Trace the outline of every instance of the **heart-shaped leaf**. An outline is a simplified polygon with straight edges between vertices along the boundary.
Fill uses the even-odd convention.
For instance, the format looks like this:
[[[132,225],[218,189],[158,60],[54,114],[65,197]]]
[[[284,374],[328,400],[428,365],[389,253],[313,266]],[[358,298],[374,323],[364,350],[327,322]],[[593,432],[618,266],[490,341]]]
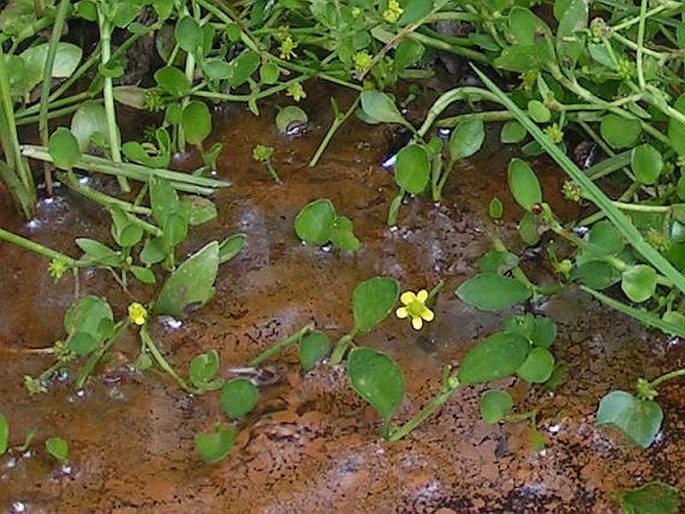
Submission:
[[[330,341],[326,334],[320,331],[316,331],[309,334],[302,339],[298,346],[298,353],[301,364],[304,370],[308,371],[314,367],[315,363],[327,355],[330,349],[331,345]]]
[[[359,284],[354,290],[352,299],[355,324],[355,328],[361,332],[369,332],[389,314],[397,302],[399,294],[399,284],[397,280],[387,277],[375,277]]]
[[[225,458],[232,451],[237,433],[236,427],[229,427],[225,428],[217,427],[216,431],[209,433],[202,433],[195,436],[195,448],[200,457],[204,462],[209,464],[219,462]]]
[[[533,383],[544,383],[551,377],[555,364],[554,356],[545,348],[536,347],[532,349],[525,361],[517,371],[518,376],[527,381]]]
[[[638,303],[643,302],[650,298],[656,292],[657,278],[657,272],[650,266],[642,264],[638,264],[630,267],[622,273],[621,288],[630,300]]]
[[[530,351],[530,344],[527,339],[519,335],[505,332],[499,332],[490,336],[475,346],[466,354],[461,363],[458,374],[459,381],[466,384],[484,383],[513,375],[526,359]]]
[[[654,440],[661,426],[663,415],[661,408],[656,402],[649,400],[641,400],[624,391],[612,391],[601,400],[596,417],[596,424],[610,424],[621,430],[634,442],[644,448],[649,447]]]
[[[330,234],[332,225],[336,218],[335,208],[330,200],[326,199],[320,199],[312,202],[303,207],[296,217],[294,226],[296,234],[302,241],[319,246],[323,245],[330,240]]]

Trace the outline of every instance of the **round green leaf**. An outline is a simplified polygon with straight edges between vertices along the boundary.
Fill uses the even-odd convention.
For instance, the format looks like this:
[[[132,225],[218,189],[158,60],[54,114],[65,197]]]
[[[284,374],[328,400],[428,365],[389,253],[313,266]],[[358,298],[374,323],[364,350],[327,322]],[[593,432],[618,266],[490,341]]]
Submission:
[[[189,368],[189,377],[192,383],[197,387],[203,387],[209,382],[213,380],[219,371],[219,356],[216,350],[212,350],[209,352],[198,355],[192,359]]]
[[[69,170],[78,163],[81,157],[81,153],[78,141],[68,128],[60,127],[53,132],[49,139],[48,149],[56,167]]]
[[[623,250],[624,246],[623,236],[613,224],[605,219],[594,224],[588,235],[589,250],[596,256],[614,255],[619,253]]]
[[[107,125],[107,119],[104,107],[98,103],[93,101],[89,101],[82,104],[74,114],[72,118],[70,129],[77,141],[81,152],[87,152],[91,143],[92,139],[95,134],[101,134],[106,142],[109,136]]]
[[[224,413],[231,418],[239,418],[251,412],[257,404],[259,399],[259,393],[257,388],[250,380],[242,378],[234,378],[224,383],[221,391],[219,403]]]
[[[528,113],[530,117],[534,121],[538,123],[548,123],[551,119],[551,112],[541,101],[537,100],[532,100],[528,102]]]
[[[514,404],[512,397],[508,392],[500,390],[488,390],[481,395],[480,402],[480,409],[481,417],[486,424],[495,424],[501,421],[508,413]]]
[[[461,383],[469,384],[490,382],[508,376],[513,375],[526,359],[530,350],[530,344],[527,339],[517,334],[499,332],[490,336],[471,349],[464,357],[459,368],[458,377]]]
[[[61,438],[57,437],[49,437],[45,442],[45,447],[49,454],[61,463],[63,464],[67,462],[68,458],[69,446],[67,441]]]
[[[298,214],[295,220],[294,227],[296,234],[302,241],[319,246],[323,245],[330,240],[331,229],[336,217],[335,209],[331,201],[327,199],[320,199],[307,204]]]
[[[298,106],[290,105],[280,110],[276,116],[276,125],[280,133],[287,133],[295,126],[302,126],[308,124],[308,116],[306,112]]]
[[[184,108],[181,121],[186,139],[190,144],[197,145],[209,136],[212,127],[211,116],[209,109],[203,102],[197,101],[192,101]]]
[[[391,418],[403,401],[405,386],[403,375],[399,367],[391,358],[384,354],[368,348],[358,347],[350,352],[347,363],[347,371],[350,382],[354,390],[374,408],[386,422]]]
[[[454,162],[471,156],[478,152],[482,146],[485,138],[484,124],[482,120],[476,119],[474,120],[462,122],[456,125],[450,137],[449,146],[450,160]]]
[[[631,152],[631,167],[638,182],[650,185],[655,183],[659,176],[663,168],[664,164],[661,153],[654,147],[650,144],[644,144],[634,148]]]
[[[370,331],[388,315],[397,302],[399,294],[399,284],[397,280],[387,277],[375,277],[359,284],[353,292],[352,301],[355,324],[355,328],[361,332],[365,333]]]
[[[607,263],[602,261],[588,261],[573,269],[571,276],[571,280],[576,280],[582,284],[597,290],[602,290],[607,288],[616,283],[620,278],[618,271]]]
[[[500,141],[505,144],[519,143],[524,140],[527,134],[526,130],[519,122],[514,120],[510,120],[503,125],[500,134]]]
[[[557,330],[554,321],[544,316],[537,316],[527,313],[527,314],[511,316],[506,319],[504,323],[504,327],[505,331],[518,334],[528,339],[534,346],[544,348],[549,348],[552,344],[556,337]]]
[[[200,457],[204,462],[209,464],[218,462],[224,459],[230,453],[233,448],[237,432],[236,427],[230,427],[223,429],[219,427],[212,433],[202,433],[195,436],[195,448]]]
[[[639,120],[634,120],[626,119],[613,113],[609,113],[602,117],[600,125],[600,132],[605,141],[612,147],[616,149],[631,147],[636,143],[642,131]]]
[[[177,21],[174,33],[175,38],[180,48],[189,53],[194,53],[203,43],[203,34],[202,29],[194,18],[188,16],[184,16]]]
[[[478,274],[460,285],[456,292],[457,296],[466,303],[484,311],[496,311],[503,310],[525,301],[531,296],[531,291],[522,283],[515,279],[502,276],[491,272]]]
[[[519,257],[510,252],[492,249],[476,261],[477,270],[483,273],[489,272],[501,274],[511,270],[519,264]]]
[[[642,264],[638,264],[630,267],[622,273],[621,287],[623,291],[630,300],[638,303],[643,302],[652,297],[656,289],[657,281],[657,272],[650,266]]]
[[[402,188],[412,194],[418,194],[422,192],[428,183],[429,178],[430,166],[426,150],[421,146],[417,144],[413,144],[403,148],[397,155],[395,170],[395,182]]]
[[[402,71],[418,62],[424,54],[425,49],[424,45],[417,41],[411,39],[405,38],[399,44],[395,50],[394,59],[395,66],[398,71]]]
[[[330,342],[326,334],[320,331],[316,331],[309,334],[302,339],[298,346],[298,352],[300,361],[304,370],[308,371],[314,367],[315,363],[328,354],[331,346]]]
[[[539,182],[535,174],[529,166],[520,159],[516,158],[511,160],[508,169],[508,180],[511,192],[517,203],[529,212],[534,204],[538,204],[542,202],[542,194]]]
[[[545,383],[550,377],[554,369],[555,360],[552,354],[545,348],[536,347],[532,349],[525,361],[517,371],[518,376],[527,381],[533,383]]]
[[[259,70],[260,78],[265,84],[275,84],[278,80],[280,73],[279,67],[276,63],[270,62],[262,64]]]
[[[526,211],[519,223],[517,229],[519,235],[524,243],[529,246],[533,246],[537,245],[540,239],[540,234],[538,230],[538,224],[534,215],[530,211]]]
[[[612,391],[601,400],[596,417],[596,424],[610,424],[621,430],[634,442],[644,448],[649,447],[654,440],[661,426],[663,415],[661,408],[656,402],[648,400],[640,400],[625,391]]]
[[[191,83],[184,73],[178,68],[171,66],[167,66],[159,69],[155,72],[154,77],[157,84],[161,90],[173,96],[181,97],[190,94],[191,88]]]

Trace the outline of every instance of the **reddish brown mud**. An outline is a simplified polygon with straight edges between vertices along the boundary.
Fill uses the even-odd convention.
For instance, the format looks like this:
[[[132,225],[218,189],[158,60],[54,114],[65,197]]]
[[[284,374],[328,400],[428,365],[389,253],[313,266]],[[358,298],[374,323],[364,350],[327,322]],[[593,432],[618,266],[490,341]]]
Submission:
[[[261,389],[261,404],[242,427],[234,453],[218,465],[203,465],[193,451],[193,437],[222,419],[215,394],[191,397],[158,372],[130,373],[125,366],[137,352],[133,333],[82,392],[75,392],[69,382],[55,384],[47,395],[29,397],[21,385],[25,374],[35,375],[50,363],[44,355],[22,353],[22,349],[44,347],[63,336],[61,317],[74,295],[72,278],[53,284],[44,259],[3,243],[0,247],[0,360],[0,409],[10,420],[12,445],[19,445],[30,426],[39,428],[32,450],[0,457],[0,511],[40,513],[469,513],[618,513],[610,493],[657,479],[685,489],[685,395],[680,381],[662,388],[659,399],[666,416],[657,442],[645,451],[630,445],[616,432],[593,424],[599,398],[613,388],[631,390],[637,376],[653,377],[685,364],[683,343],[646,330],[572,289],[540,305],[540,311],[558,322],[559,334],[553,352],[569,366],[569,377],[554,394],[505,381],[498,386],[513,386],[522,410],[539,408],[538,427],[545,439],[545,451],[534,451],[530,424],[486,425],[479,421],[478,400],[482,387],[462,388],[441,411],[399,444],[388,444],[379,435],[379,417],[349,389],[343,369],[321,365],[303,374],[291,349],[268,365],[278,376],[278,384]],[[312,119],[307,133],[295,139],[279,135],[273,127],[274,106],[264,106],[261,119],[235,109],[218,119],[215,136],[225,144],[219,174],[235,185],[217,195],[219,219],[194,231],[184,250],[190,252],[208,240],[243,231],[249,239],[244,252],[221,268],[215,299],[179,328],[156,321],[152,333],[169,359],[182,372],[193,355],[212,349],[220,351],[223,375],[311,321],[337,339],[351,327],[350,296],[356,283],[381,273],[399,279],[403,289],[418,290],[446,280],[435,306],[436,319],[419,332],[393,316],[356,342],[388,352],[403,367],[408,395],[397,418],[406,420],[439,391],[442,365],[457,362],[476,341],[496,330],[505,314],[484,314],[464,305],[452,293],[473,271],[473,262],[489,248],[483,216],[492,195],[504,200],[508,223],[519,215],[507,193],[506,166],[511,151],[493,144],[454,173],[440,207],[421,197],[402,206],[399,228],[391,231],[385,224],[388,206],[395,191],[391,176],[377,166],[388,144],[388,130],[353,121],[343,127],[317,168],[306,165],[332,119],[323,96],[311,92]],[[42,202],[36,220],[26,225],[12,213],[8,199],[3,200],[0,225],[75,256],[74,237],[108,237],[107,215],[60,189],[52,202]],[[305,203],[318,198],[331,198],[339,214],[351,217],[363,247],[355,254],[301,245],[292,230],[294,216]],[[81,274],[81,294],[108,295],[120,317],[128,301],[105,271]],[[556,194],[564,178],[554,167],[538,165],[546,197],[567,217],[576,212]],[[276,147],[274,162],[285,183],[276,184],[250,154],[257,143]],[[69,440],[71,465],[62,468],[42,450],[43,441],[56,434]],[[141,300],[152,293],[140,289],[132,293]]]

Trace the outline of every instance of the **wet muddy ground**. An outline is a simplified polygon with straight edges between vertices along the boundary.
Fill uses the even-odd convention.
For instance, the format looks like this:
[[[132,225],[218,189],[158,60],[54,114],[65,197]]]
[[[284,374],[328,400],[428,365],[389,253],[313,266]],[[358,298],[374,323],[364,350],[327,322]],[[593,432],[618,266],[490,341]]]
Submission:
[[[529,424],[486,425],[479,421],[479,387],[464,388],[454,395],[441,411],[403,441],[392,445],[379,438],[380,419],[348,386],[344,371],[321,364],[304,375],[292,350],[269,364],[278,382],[261,390],[262,401],[241,430],[234,453],[218,465],[205,465],[194,455],[193,437],[221,420],[216,394],[190,397],[160,373],[131,374],[125,365],[137,355],[133,337],[120,343],[118,352],[82,392],[74,391],[69,383],[56,383],[47,395],[28,397],[21,384],[24,374],[35,375],[50,363],[45,356],[24,351],[47,346],[62,336],[62,314],[74,295],[70,277],[54,286],[44,259],[5,244],[0,246],[0,360],[0,410],[10,419],[12,444],[20,444],[29,427],[39,427],[35,451],[0,457],[0,512],[61,513],[102,512],[127,513],[493,513],[516,512],[618,513],[610,492],[658,479],[685,489],[685,392],[676,380],[659,390],[666,418],[657,442],[648,451],[633,447],[614,431],[593,425],[599,399],[612,388],[631,390],[637,376],[650,377],[685,364],[684,344],[647,331],[572,288],[536,307],[559,324],[554,354],[569,365],[569,377],[554,393],[513,385],[522,408],[540,408],[538,427],[545,438],[545,451],[534,451]],[[496,330],[505,314],[484,314],[462,304],[452,292],[473,273],[473,262],[490,248],[482,215],[493,194],[504,200],[509,217],[501,229],[506,232],[517,212],[507,192],[506,165],[512,151],[492,144],[454,174],[441,207],[422,197],[403,205],[397,230],[386,228],[387,209],[395,191],[391,176],[378,165],[389,143],[389,130],[352,121],[343,127],[317,168],[306,165],[332,119],[324,96],[311,92],[310,107],[315,105],[308,133],[296,138],[281,137],[273,127],[274,105],[266,105],[259,119],[235,107],[217,117],[214,136],[225,144],[219,170],[234,186],[216,195],[220,218],[194,231],[183,252],[191,252],[208,240],[243,231],[249,239],[244,252],[221,268],[215,299],[180,327],[157,321],[152,332],[170,361],[182,371],[194,355],[214,348],[220,353],[223,375],[313,320],[334,339],[352,327],[350,297],[355,284],[378,274],[394,276],[405,289],[419,290],[443,279],[446,285],[436,301],[436,320],[418,333],[405,321],[391,317],[356,342],[388,352],[404,369],[408,393],[398,418],[405,421],[439,390],[442,365],[458,362],[475,342]],[[12,213],[8,198],[3,199],[0,225],[75,256],[74,237],[108,237],[103,212],[61,189],[51,201],[42,201],[36,219],[27,225]],[[305,203],[318,198],[331,198],[339,214],[351,217],[363,247],[355,255],[301,245],[292,230],[294,216]],[[82,274],[81,293],[108,295],[120,316],[129,302],[105,271]],[[564,179],[560,170],[537,164],[546,196],[566,217],[575,215],[575,206],[564,204],[556,192]],[[71,443],[71,466],[62,469],[40,449],[45,438],[59,434]],[[259,143],[276,147],[275,164],[285,183],[277,185],[251,156],[251,148]],[[531,254],[525,265],[543,278],[538,258]],[[132,293],[145,300],[143,289]]]

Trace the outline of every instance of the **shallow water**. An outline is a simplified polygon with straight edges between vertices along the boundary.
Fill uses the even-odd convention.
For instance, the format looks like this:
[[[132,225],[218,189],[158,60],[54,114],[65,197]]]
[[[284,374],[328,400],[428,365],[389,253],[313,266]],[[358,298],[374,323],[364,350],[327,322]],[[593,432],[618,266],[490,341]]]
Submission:
[[[324,513],[617,512],[609,493],[659,479],[685,490],[685,395],[678,381],[659,389],[666,420],[658,442],[647,450],[634,449],[613,431],[592,424],[599,399],[612,388],[630,389],[637,376],[652,377],[685,364],[682,342],[671,342],[604,308],[573,288],[539,306],[559,324],[554,354],[570,366],[569,379],[553,394],[518,384],[513,388],[524,409],[537,407],[546,449],[538,454],[533,448],[528,424],[485,425],[479,421],[478,400],[481,388],[465,388],[454,395],[440,412],[403,441],[392,445],[379,438],[379,417],[349,389],[343,370],[321,365],[303,375],[291,350],[269,364],[279,382],[261,390],[262,400],[241,430],[234,453],[219,465],[203,465],[193,451],[193,436],[221,419],[215,395],[188,396],[159,373],[131,374],[125,364],[135,358],[135,342],[130,337],[81,393],[58,382],[47,395],[29,397],[22,388],[22,376],[37,373],[49,363],[44,356],[22,353],[22,349],[45,347],[62,336],[62,314],[74,295],[70,277],[54,286],[43,258],[4,244],[0,246],[0,357],[5,365],[0,381],[0,410],[10,419],[12,444],[20,444],[29,426],[39,427],[35,453],[0,457],[0,508],[4,512],[131,512]],[[391,176],[378,165],[391,141],[390,130],[351,121],[339,132],[317,168],[306,166],[331,121],[325,90],[310,92],[311,123],[305,134],[295,138],[280,136],[273,126],[275,105],[266,105],[259,119],[235,107],[217,117],[214,136],[225,144],[218,172],[234,184],[217,195],[218,219],[193,231],[182,251],[190,252],[209,240],[244,231],[249,240],[241,255],[221,267],[215,299],[179,328],[157,321],[152,332],[170,361],[182,371],[194,355],[214,348],[220,353],[223,373],[244,365],[250,358],[313,320],[335,340],[351,327],[350,295],[356,284],[379,273],[399,279],[404,290],[429,287],[442,278],[446,285],[435,303],[436,319],[418,334],[404,321],[390,317],[371,334],[357,337],[357,343],[387,351],[404,369],[408,393],[398,419],[407,419],[439,390],[442,364],[456,363],[477,340],[496,330],[505,314],[484,314],[462,304],[452,292],[473,273],[473,262],[490,248],[482,215],[494,194],[504,201],[507,216],[500,230],[515,245],[510,221],[520,215],[509,196],[505,168],[512,151],[493,144],[454,172],[441,207],[422,197],[403,204],[397,230],[385,226],[388,205],[396,190]],[[12,213],[7,197],[3,199],[0,225],[75,256],[74,237],[109,237],[101,211],[60,189],[53,200],[41,203],[36,220],[27,225]],[[339,214],[350,217],[363,246],[356,254],[303,246],[292,231],[293,218],[304,204],[318,198],[331,198]],[[81,274],[81,294],[107,295],[120,316],[129,300],[105,271]],[[546,197],[565,218],[576,215],[575,207],[558,198],[563,173],[544,163],[536,164]],[[39,448],[51,434],[67,438],[71,448],[71,467],[63,470]],[[276,148],[274,161],[285,184],[276,184],[251,156],[251,148],[259,142]],[[525,265],[544,278],[541,262],[533,254]],[[137,300],[152,292],[134,289]],[[341,108],[351,99],[341,96]]]

